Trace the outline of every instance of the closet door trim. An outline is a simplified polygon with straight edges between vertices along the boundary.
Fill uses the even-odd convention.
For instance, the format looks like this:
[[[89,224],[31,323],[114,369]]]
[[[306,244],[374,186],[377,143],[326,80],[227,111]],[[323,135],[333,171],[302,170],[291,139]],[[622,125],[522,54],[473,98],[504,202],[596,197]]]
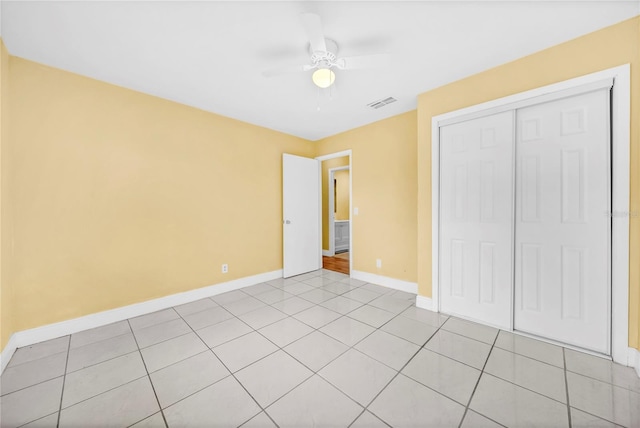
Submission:
[[[530,106],[544,103],[583,94],[594,91],[606,88],[612,88],[614,83],[613,78],[608,78],[567,89],[553,92],[526,99],[509,103],[504,105],[496,106],[485,110],[472,112],[440,121],[439,124],[440,127],[470,120],[511,110],[515,110]]]

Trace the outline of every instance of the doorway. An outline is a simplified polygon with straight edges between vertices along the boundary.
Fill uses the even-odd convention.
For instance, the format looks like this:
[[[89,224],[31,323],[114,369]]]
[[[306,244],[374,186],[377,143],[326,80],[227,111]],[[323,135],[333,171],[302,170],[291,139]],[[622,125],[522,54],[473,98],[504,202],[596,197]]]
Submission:
[[[628,297],[628,217],[616,216],[617,212],[628,212],[629,160],[629,66],[623,66],[435,117],[432,121],[432,169],[433,259],[433,309],[446,311],[518,333],[533,335],[613,357],[614,361],[627,365]],[[492,147],[500,142],[498,129],[482,121],[503,121],[507,146],[491,155]],[[477,141],[468,144],[453,134],[464,134],[464,127],[472,127]],[[473,230],[462,239],[455,238],[456,222]],[[500,314],[497,320],[483,319],[491,312],[478,307],[492,304],[498,309],[490,315]],[[454,301],[465,297],[468,309]],[[457,132],[445,131],[456,124],[461,125]],[[509,160],[497,159],[506,153]]]
[[[352,198],[351,189],[352,176],[351,171],[351,158],[350,151],[346,151],[319,157],[321,173],[321,192],[322,236],[321,245],[323,268],[348,275],[350,274],[353,256],[351,202]]]

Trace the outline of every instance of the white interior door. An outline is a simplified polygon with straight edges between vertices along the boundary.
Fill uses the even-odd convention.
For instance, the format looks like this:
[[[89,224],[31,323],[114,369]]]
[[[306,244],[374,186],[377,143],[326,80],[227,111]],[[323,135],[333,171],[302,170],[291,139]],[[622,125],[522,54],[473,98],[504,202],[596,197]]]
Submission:
[[[510,329],[512,317],[511,309],[513,276],[513,175],[514,111],[505,112],[442,127],[440,133],[440,305],[443,312],[454,314]]]
[[[283,274],[285,278],[316,270],[321,268],[320,215],[320,176],[319,161],[283,153]]]
[[[607,213],[611,210],[610,195],[610,158],[609,89],[595,91],[517,110],[517,158],[515,308],[515,329],[600,352],[610,355],[610,244],[611,218]]]

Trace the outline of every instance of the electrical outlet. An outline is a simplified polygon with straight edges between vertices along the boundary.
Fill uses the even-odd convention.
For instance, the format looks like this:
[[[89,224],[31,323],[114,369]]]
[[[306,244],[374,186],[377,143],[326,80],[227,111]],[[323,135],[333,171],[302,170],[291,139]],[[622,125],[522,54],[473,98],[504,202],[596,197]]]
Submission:
[[[221,272],[224,273],[228,273],[228,264],[222,264]]]
[[[376,259],[376,266],[377,268],[381,268],[382,266],[382,260],[380,259]]]

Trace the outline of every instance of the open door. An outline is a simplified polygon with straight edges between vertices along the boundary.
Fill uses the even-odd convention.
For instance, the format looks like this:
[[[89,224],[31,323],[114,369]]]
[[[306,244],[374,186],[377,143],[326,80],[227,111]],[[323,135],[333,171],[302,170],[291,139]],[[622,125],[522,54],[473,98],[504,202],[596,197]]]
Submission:
[[[283,276],[286,278],[319,269],[321,268],[320,217],[320,179],[319,168],[320,162],[317,160],[283,153]]]

